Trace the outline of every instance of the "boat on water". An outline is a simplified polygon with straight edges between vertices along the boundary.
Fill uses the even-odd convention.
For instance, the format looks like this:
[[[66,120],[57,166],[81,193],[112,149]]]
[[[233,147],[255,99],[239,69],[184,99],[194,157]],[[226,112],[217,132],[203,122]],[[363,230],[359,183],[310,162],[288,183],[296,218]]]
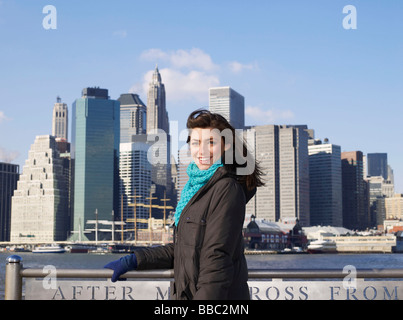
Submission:
[[[307,248],[307,252],[310,253],[337,253],[337,247],[335,242],[330,240],[315,240],[310,243]]]
[[[39,246],[33,249],[32,252],[33,253],[63,253],[67,251],[62,247],[58,245],[52,244],[50,245],[45,245]]]
[[[70,253],[87,253],[91,251],[92,250],[96,249],[96,246],[83,244],[72,244],[74,245],[70,245],[66,246],[66,251]]]

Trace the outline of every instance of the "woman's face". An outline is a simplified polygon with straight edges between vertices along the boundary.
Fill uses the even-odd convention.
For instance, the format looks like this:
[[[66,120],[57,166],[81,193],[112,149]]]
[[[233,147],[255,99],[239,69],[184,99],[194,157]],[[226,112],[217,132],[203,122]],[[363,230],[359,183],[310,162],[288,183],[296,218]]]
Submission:
[[[228,149],[230,145],[224,146],[222,137],[221,136],[219,130],[211,128],[195,128],[191,130],[189,145],[191,155],[194,161],[200,170],[205,170],[207,169],[218,160],[220,159],[224,151]]]

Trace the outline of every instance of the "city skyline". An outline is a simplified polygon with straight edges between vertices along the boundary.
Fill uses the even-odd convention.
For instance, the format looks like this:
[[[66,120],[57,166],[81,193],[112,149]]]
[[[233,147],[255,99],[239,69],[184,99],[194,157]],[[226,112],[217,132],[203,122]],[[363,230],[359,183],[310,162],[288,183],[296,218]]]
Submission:
[[[396,193],[403,193],[403,153],[400,140],[402,133],[399,114],[402,101],[402,81],[403,23],[400,18],[403,12],[403,3],[382,4],[374,1],[353,1],[357,14],[357,29],[345,29],[343,8],[350,2],[340,1],[324,4],[317,1],[292,1],[286,5],[272,1],[247,3],[232,1],[230,5],[206,1],[202,4],[179,1],[173,5],[160,1],[157,6],[146,3],[115,3],[100,1],[96,5],[88,3],[54,1],[50,2],[57,10],[57,29],[45,29],[42,23],[47,14],[41,11],[48,3],[24,1],[0,1],[0,39],[3,49],[0,53],[0,65],[4,75],[0,80],[2,99],[0,106],[0,161],[12,159],[11,163],[19,164],[21,169],[36,135],[51,134],[52,108],[58,95],[70,109],[82,88],[92,86],[108,88],[112,99],[118,99],[122,93],[135,93],[145,102],[149,80],[157,63],[166,87],[166,104],[170,120],[179,123],[179,133],[185,126],[187,115],[195,109],[208,106],[208,87],[229,86],[245,97],[245,125],[286,124],[305,124],[314,129],[317,137],[341,146],[341,152],[358,150],[364,153],[388,153],[388,162],[394,171]],[[99,50],[96,44],[101,42],[110,44]],[[133,21],[131,13],[135,11],[140,13]]]

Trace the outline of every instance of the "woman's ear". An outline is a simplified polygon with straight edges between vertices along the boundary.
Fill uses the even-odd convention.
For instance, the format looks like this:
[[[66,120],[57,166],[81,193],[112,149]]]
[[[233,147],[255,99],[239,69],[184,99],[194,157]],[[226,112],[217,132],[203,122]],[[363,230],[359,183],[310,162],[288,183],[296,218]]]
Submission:
[[[231,147],[231,144],[225,144],[224,147],[224,151],[228,151]]]

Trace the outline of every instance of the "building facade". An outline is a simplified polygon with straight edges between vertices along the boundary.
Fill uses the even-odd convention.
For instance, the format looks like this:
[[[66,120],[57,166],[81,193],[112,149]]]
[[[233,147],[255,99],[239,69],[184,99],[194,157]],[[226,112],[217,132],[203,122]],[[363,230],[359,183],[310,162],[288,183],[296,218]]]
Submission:
[[[353,151],[349,152],[341,152],[342,170],[342,181],[343,203],[343,227],[352,230],[365,230],[370,226],[369,213],[369,200],[368,187],[367,183],[364,179],[364,159],[362,151]]]
[[[82,97],[73,102],[73,114],[71,155],[74,179],[72,183],[74,187],[73,198],[73,239],[86,239],[82,233],[85,228],[86,221],[95,219],[96,209],[100,220],[110,220],[112,212],[118,212],[119,206],[119,164],[120,120],[120,105],[118,101],[109,99],[108,89],[92,88],[85,88],[82,92]]]
[[[68,193],[66,179],[63,171],[63,167],[54,136],[37,136],[34,143],[31,147],[21,175],[12,199],[11,228],[10,240],[13,242],[36,242],[34,243],[60,241],[67,239],[68,213]]]
[[[310,220],[312,226],[318,225],[340,227],[343,225],[342,182],[341,159],[341,150],[340,146],[328,143],[308,145],[309,155],[310,194]]]
[[[127,143],[131,142],[131,136],[138,134],[145,134],[146,132],[147,124],[146,120],[147,108],[137,94],[121,94],[118,100],[120,103],[120,143]]]
[[[392,197],[385,198],[385,213],[386,219],[403,220],[403,194],[396,194]]]
[[[247,206],[247,215],[253,215],[260,219],[265,219],[273,222],[282,221],[290,219],[297,219],[302,226],[309,226],[310,222],[309,219],[309,183],[308,130],[306,126],[289,126],[265,125],[253,127],[247,130],[254,131],[254,139],[250,138],[247,141],[251,148],[252,153],[260,164],[263,172],[265,173],[264,180],[265,186],[257,188],[255,197],[251,199]]]
[[[11,211],[11,204],[12,198],[14,191],[17,187],[17,183],[19,179],[19,165],[4,162],[0,162],[0,241],[10,241]]]
[[[367,168],[368,170],[367,175],[370,176],[382,176],[386,181],[388,178],[388,166],[387,153],[368,153],[367,156]]]
[[[310,213],[310,182],[309,178],[310,174],[309,170],[308,143],[309,134],[307,130],[307,126],[280,126],[279,135],[279,147],[280,163],[279,167],[280,173],[280,213],[281,219],[292,218],[297,218],[302,226],[307,226],[311,225],[309,211]]]
[[[381,176],[372,176],[367,178],[369,189],[369,195],[370,217],[370,221],[371,227],[375,227],[383,225],[386,216],[385,199],[390,198],[394,196],[394,187],[390,180],[386,180]]]
[[[168,114],[166,108],[166,100],[165,87],[163,83],[157,65],[153,74],[152,79],[149,85],[147,100],[147,134],[153,134],[156,132],[153,130],[161,129],[167,134],[169,134],[169,125]]]
[[[64,139],[66,142],[68,139],[68,111],[67,104],[61,102],[61,98],[57,96],[57,102],[54,104],[52,122],[52,135],[58,138]]]
[[[280,186],[279,181],[279,165],[280,161],[279,156],[279,126],[273,125],[265,125],[261,126],[256,126],[251,129],[256,133],[253,135],[249,135],[255,139],[248,144],[253,146],[255,157],[260,164],[265,175],[264,177],[265,185],[257,189],[255,197],[251,199],[247,205],[247,213],[251,214],[260,219],[265,219],[269,221],[275,222],[280,219],[280,194],[279,190]]]
[[[166,195],[171,201],[172,206],[176,203],[174,188],[171,171],[171,138],[169,132],[169,124],[168,113],[166,109],[166,103],[165,88],[157,66],[156,67],[149,86],[147,101],[147,141],[150,145],[150,149],[148,154],[148,158],[152,165],[152,182],[155,186],[155,197],[162,200]],[[156,210],[154,214],[159,214]]]
[[[245,100],[243,96],[231,88],[229,87],[219,87],[215,88],[209,88],[209,108],[210,112],[216,113],[220,114],[227,119],[232,126],[236,129],[244,129]]]
[[[150,146],[147,143],[137,142],[135,143],[120,143],[119,174],[120,178],[120,195],[121,195],[119,215],[123,215],[122,219],[126,221],[130,219],[125,225],[126,231],[125,239],[131,240],[136,239],[135,231],[139,229],[146,229],[147,225],[142,221],[132,221],[135,219],[149,219],[149,208],[142,206],[134,206],[134,203],[148,203],[147,199],[150,195],[151,183],[151,165],[147,158],[147,153]]]

